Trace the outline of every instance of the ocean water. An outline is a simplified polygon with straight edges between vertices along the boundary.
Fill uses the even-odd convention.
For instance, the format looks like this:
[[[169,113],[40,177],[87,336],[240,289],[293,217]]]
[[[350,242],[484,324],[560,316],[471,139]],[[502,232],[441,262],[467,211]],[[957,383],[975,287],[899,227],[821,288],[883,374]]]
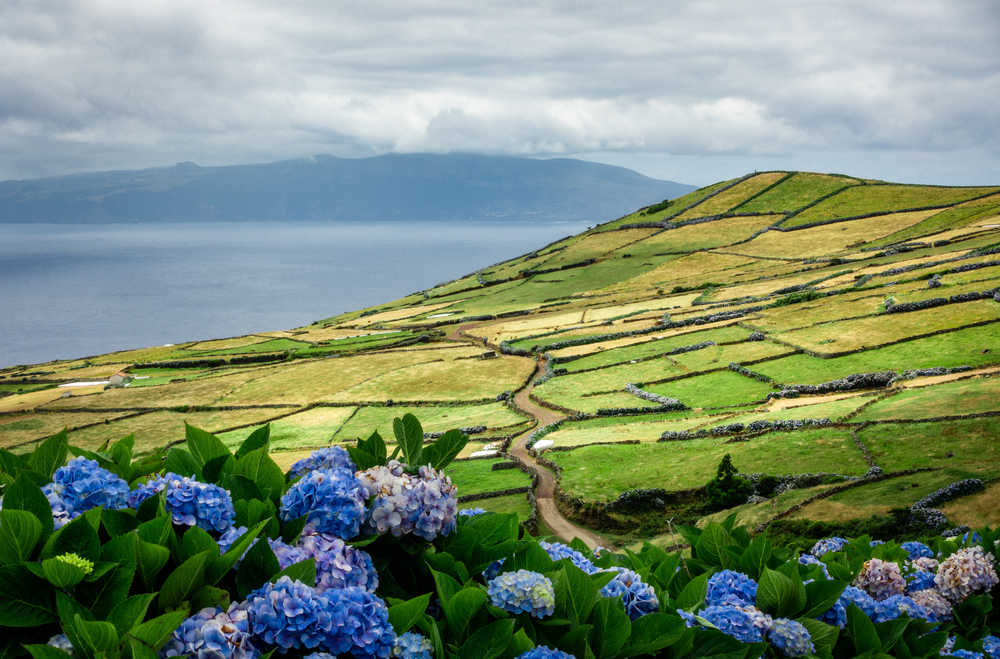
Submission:
[[[523,253],[586,228],[586,223],[543,223],[528,225],[419,222],[366,224],[176,223],[83,225],[0,224],[0,367],[99,354],[117,350],[291,328],[342,312],[389,301]]]

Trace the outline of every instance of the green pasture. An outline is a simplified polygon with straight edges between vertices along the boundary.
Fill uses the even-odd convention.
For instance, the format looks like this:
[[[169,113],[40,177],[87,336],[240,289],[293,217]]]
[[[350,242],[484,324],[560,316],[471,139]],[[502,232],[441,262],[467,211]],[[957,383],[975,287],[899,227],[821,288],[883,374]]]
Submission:
[[[749,337],[750,331],[735,325],[731,326],[682,334],[661,339],[657,339],[620,348],[609,349],[560,364],[556,364],[554,368],[564,368],[571,372],[604,367],[664,354],[678,348],[708,341],[719,343],[741,341]],[[680,355],[673,355],[674,359]]]
[[[512,513],[517,514],[520,521],[526,521],[531,515],[532,510],[526,494],[514,494],[498,497],[492,497],[485,499],[468,502],[459,505],[459,509],[468,508],[481,508],[489,512],[508,514]],[[459,497],[463,494],[459,489]]]
[[[867,427],[857,434],[866,445],[876,462],[885,472],[919,468],[938,468],[959,469],[977,475],[982,478],[994,478],[1000,475],[1000,444],[996,441],[1000,433],[1000,417],[987,417],[973,419],[931,423],[878,424]]]
[[[842,176],[798,172],[777,185],[737,207],[734,212],[773,212],[778,211],[789,212],[797,210],[823,196],[850,185],[858,185],[862,181]]]
[[[885,212],[935,206],[944,206],[958,203],[999,190],[1000,188],[976,187],[961,188],[936,186],[889,184],[877,184],[850,187],[793,217],[782,226],[789,227],[799,226],[819,221],[876,212]]]
[[[774,390],[772,386],[728,370],[724,370],[657,384],[653,384],[643,387],[646,391],[679,399],[689,407],[696,408],[715,408],[748,403],[764,399],[767,393]]]
[[[871,405],[854,419],[858,421],[876,421],[890,419],[917,419],[1000,411],[1000,374],[989,377],[978,377],[905,390]]]
[[[752,176],[741,182],[703,201],[693,208],[677,216],[677,220],[721,214],[729,211],[738,206],[744,201],[788,176],[786,172],[767,172]]]
[[[529,486],[532,482],[528,475],[517,468],[493,470],[492,466],[499,462],[507,462],[507,460],[477,459],[453,461],[447,468],[446,472],[458,489],[459,496],[492,492]],[[480,504],[471,502],[464,507],[472,507]]]
[[[386,441],[394,441],[392,422],[394,418],[410,413],[417,416],[426,432],[443,432],[451,429],[472,427],[484,425],[491,430],[504,429],[525,424],[528,420],[502,403],[497,402],[477,405],[433,406],[367,406],[359,407],[346,423],[339,427],[334,438],[338,443],[360,438],[366,438],[374,431],[378,431]],[[485,434],[495,434],[488,430]]]

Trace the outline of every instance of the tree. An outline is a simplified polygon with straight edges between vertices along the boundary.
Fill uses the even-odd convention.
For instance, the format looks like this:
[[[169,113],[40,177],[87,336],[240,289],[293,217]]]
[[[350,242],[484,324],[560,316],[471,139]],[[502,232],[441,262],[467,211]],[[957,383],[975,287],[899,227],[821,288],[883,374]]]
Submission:
[[[748,480],[738,475],[738,471],[733,462],[730,454],[725,454],[718,467],[716,476],[706,485],[705,489],[708,500],[712,508],[717,510],[731,507],[744,503],[752,492],[752,486]]]

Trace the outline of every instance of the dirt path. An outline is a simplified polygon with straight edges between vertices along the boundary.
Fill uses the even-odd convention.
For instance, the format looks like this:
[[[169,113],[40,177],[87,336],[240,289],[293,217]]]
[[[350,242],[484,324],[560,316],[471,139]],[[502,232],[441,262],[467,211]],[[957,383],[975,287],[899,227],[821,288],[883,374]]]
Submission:
[[[515,437],[508,450],[508,454],[524,463],[539,478],[535,493],[539,518],[559,537],[567,541],[577,537],[592,549],[598,546],[613,547],[613,545],[593,532],[575,524],[564,516],[558,509],[554,501],[555,477],[552,471],[537,461],[527,448],[526,444],[534,430],[565,418],[565,414],[539,405],[530,398],[535,379],[544,373],[544,361],[538,361],[535,372],[527,385],[515,393],[514,404],[519,410],[535,419],[537,423],[535,427]],[[446,336],[447,340],[469,342],[479,345],[484,345],[481,339],[466,335],[465,331],[484,323],[470,323],[456,328]],[[497,347],[487,343],[492,349]]]

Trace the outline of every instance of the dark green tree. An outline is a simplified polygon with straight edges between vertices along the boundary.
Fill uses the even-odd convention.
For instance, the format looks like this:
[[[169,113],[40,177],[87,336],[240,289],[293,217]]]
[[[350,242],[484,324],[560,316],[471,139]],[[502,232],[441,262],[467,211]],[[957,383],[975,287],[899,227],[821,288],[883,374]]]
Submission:
[[[748,480],[738,475],[738,471],[733,462],[730,454],[726,454],[718,466],[716,476],[706,485],[705,489],[709,504],[713,509],[718,510],[732,507],[744,503],[752,492],[752,486]]]

